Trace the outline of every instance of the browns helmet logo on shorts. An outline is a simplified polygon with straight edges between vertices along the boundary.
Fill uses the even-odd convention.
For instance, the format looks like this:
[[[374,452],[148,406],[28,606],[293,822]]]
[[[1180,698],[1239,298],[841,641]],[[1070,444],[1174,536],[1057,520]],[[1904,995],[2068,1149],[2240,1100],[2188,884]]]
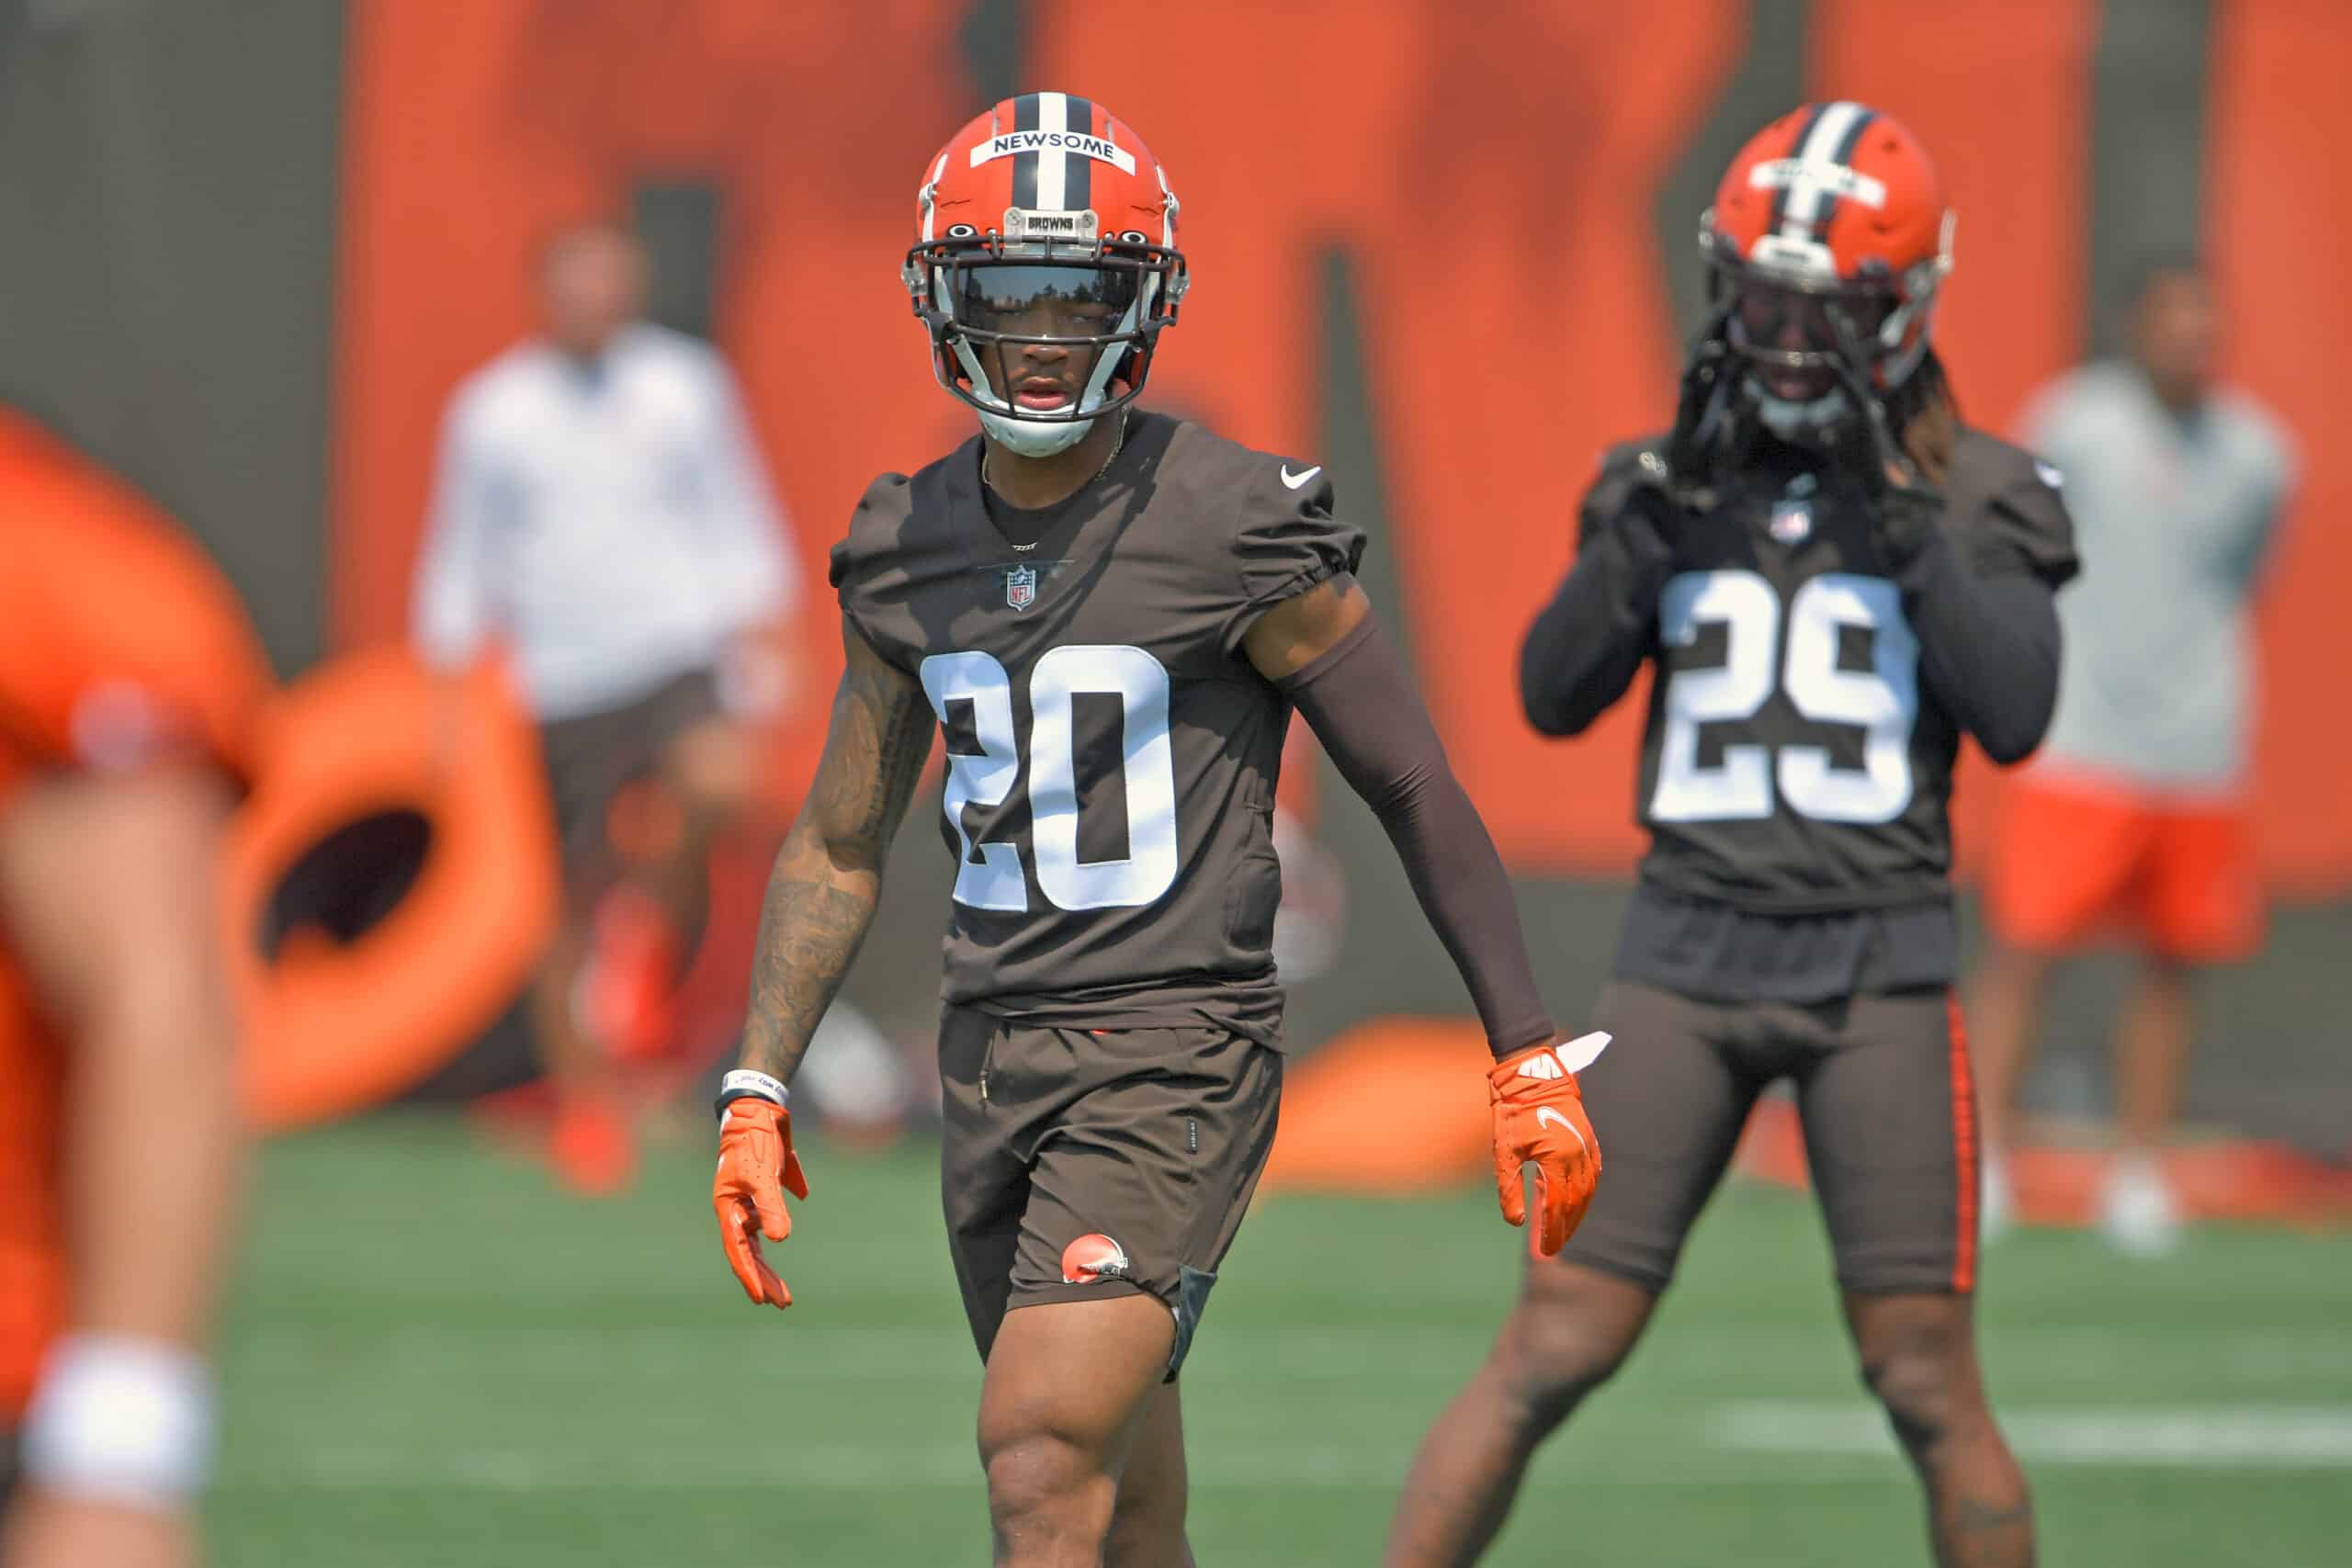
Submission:
[[[1084,1235],[1070,1243],[1062,1255],[1061,1265],[1065,1283],[1089,1285],[1106,1280],[1125,1280],[1130,1278],[1130,1262],[1121,1245],[1109,1236],[1098,1233]]]

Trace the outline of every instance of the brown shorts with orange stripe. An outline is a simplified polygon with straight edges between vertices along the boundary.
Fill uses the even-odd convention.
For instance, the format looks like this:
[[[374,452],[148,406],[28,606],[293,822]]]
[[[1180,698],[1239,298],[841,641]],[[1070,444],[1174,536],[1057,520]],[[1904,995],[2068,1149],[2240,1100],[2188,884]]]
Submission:
[[[1973,1087],[1957,1008],[1944,989],[1860,996],[1820,1004],[1704,1001],[1623,979],[1603,990],[1593,1021],[1614,1035],[1613,1046],[1580,1077],[1584,1101],[1606,1148],[1607,1168],[1590,1211],[1561,1256],[1661,1292],[1669,1281],[1690,1227],[1721,1179],[1756,1100],[1779,1078],[1792,1082],[1814,1184],[1833,1247],[1838,1285],[1854,1292],[1969,1292],[1975,1283],[1977,1145]]]

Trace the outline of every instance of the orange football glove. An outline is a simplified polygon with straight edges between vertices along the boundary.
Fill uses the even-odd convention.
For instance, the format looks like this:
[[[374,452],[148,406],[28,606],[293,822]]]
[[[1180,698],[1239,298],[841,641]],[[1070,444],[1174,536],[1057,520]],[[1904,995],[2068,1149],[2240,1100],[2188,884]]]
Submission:
[[[1529,1047],[1500,1060],[1489,1070],[1496,1179],[1503,1216],[1514,1227],[1526,1224],[1527,1205],[1521,1188],[1521,1167],[1534,1164],[1538,1223],[1529,1236],[1531,1254],[1544,1258],[1555,1254],[1577,1227],[1592,1198],[1601,1168],[1600,1149],[1582,1104],[1575,1072],[1598,1057],[1611,1037],[1596,1032],[1563,1044]]]
[[[758,1236],[780,1243],[789,1235],[792,1223],[782,1194],[786,1190],[805,1201],[809,1191],[791,1139],[788,1111],[769,1100],[748,1095],[729,1100],[722,1108],[719,1148],[713,1198],[728,1262],[752,1302],[782,1308],[792,1304],[790,1291],[762,1257]]]

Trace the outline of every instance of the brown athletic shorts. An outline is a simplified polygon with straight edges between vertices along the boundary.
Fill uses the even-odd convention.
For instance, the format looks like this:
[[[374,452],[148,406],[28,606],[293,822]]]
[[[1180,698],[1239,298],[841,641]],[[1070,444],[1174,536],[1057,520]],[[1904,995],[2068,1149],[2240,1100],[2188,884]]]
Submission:
[[[674,677],[619,706],[551,721],[540,727],[541,749],[558,829],[569,891],[584,897],[602,892],[615,861],[607,821],[616,799],[626,787],[659,773],[664,751],[685,731],[722,712],[715,677],[709,671],[694,671]]]
[[[1274,1137],[1282,1070],[1279,1052],[1226,1029],[1199,1026],[1097,1031],[1022,1024],[954,1007],[944,1012],[939,1054],[944,1089],[943,1199],[951,1253],[975,1342],[985,1361],[1006,1311],[1027,1305],[1143,1292],[1161,1299],[1177,1319],[1169,1372],[1172,1379],[1188,1351],[1221,1259],[1237,1234]],[[1092,1279],[1072,1278],[1089,1264]]]
[[[1585,1103],[1605,1148],[1606,1168],[1592,1206],[1561,1256],[1661,1292],[1670,1280],[1687,1232],[1721,1179],[1757,1098],[1778,1077],[1792,1080],[1813,1180],[1833,1247],[1839,1286],[1856,1292],[1970,1292],[1975,1281],[1977,1146],[1973,1089],[1957,1007],[1943,989],[1867,995],[1820,1005],[1703,1001],[1623,979],[1604,988],[1593,1020],[1615,1037],[1607,1054],[1579,1077]]]

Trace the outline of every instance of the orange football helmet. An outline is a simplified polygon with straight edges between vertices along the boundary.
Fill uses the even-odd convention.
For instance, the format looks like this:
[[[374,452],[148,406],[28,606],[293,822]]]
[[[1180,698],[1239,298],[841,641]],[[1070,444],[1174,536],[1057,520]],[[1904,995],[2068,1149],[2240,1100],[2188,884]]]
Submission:
[[[919,238],[906,256],[901,276],[931,339],[934,372],[942,386],[977,410],[987,433],[1018,454],[1043,457],[1074,445],[1102,414],[1129,403],[1143,389],[1159,330],[1173,323],[1189,278],[1177,242],[1178,202],[1159,164],[1132,129],[1097,104],[1073,95],[1042,91],[1003,100],[960,129],[928,165],[918,198]],[[1064,354],[1022,353],[1041,346]]]
[[[1927,352],[1938,288],[1951,269],[1954,220],[1931,162],[1916,137],[1894,118],[1858,103],[1842,101],[1804,106],[1773,122],[1747,141],[1731,163],[1701,224],[1701,248],[1711,268],[1712,298],[1724,315],[1724,341],[1748,364],[1747,385],[1766,424],[1785,436],[1836,422],[1846,402],[1836,373],[1840,356],[1883,398],[1914,373]]]

